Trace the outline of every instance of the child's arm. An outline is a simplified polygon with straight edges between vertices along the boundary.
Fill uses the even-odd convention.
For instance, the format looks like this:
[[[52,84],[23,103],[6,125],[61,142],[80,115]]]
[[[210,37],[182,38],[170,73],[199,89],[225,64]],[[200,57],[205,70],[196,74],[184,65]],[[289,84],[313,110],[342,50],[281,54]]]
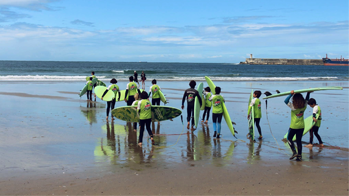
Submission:
[[[187,91],[185,91],[182,99],[182,104],[181,108],[184,109],[184,105],[185,99],[187,95]]]

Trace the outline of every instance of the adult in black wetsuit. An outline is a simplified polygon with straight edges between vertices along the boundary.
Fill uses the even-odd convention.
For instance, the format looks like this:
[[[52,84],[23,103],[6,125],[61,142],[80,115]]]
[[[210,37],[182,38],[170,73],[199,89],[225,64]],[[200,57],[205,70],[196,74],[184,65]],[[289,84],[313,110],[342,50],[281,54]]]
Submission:
[[[186,98],[187,100],[187,120],[188,124],[187,125],[187,129],[191,128],[190,127],[190,118],[191,120],[191,125],[192,123],[191,129],[192,131],[196,130],[194,129],[194,109],[195,97],[197,97],[198,96],[200,104],[200,106],[202,105],[202,101],[197,90],[194,89],[196,85],[196,83],[193,79],[191,82],[190,80],[189,86],[192,87],[186,90],[185,90],[182,101],[182,105],[181,108],[184,109],[184,102]],[[196,124],[195,126],[198,127]]]
[[[134,82],[135,82],[139,85],[138,79],[138,75],[136,71],[134,71]]]

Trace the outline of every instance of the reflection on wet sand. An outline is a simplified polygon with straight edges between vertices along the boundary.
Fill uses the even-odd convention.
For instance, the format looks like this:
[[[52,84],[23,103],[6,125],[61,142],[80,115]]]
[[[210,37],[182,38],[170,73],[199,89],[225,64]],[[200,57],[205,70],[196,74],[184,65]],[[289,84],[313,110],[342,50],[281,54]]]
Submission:
[[[97,111],[94,109],[90,109],[92,108],[96,108],[96,102],[87,102],[86,108],[80,106],[81,113],[85,116],[86,119],[89,123],[91,126],[93,123],[97,123],[97,119],[96,117]]]
[[[247,144],[249,148],[249,151],[247,159],[247,163],[250,164],[254,164],[256,160],[260,160],[260,153],[262,144],[262,140],[259,140],[259,142],[252,141],[251,140],[249,144]],[[257,149],[255,149],[255,143],[258,143],[258,145]]]

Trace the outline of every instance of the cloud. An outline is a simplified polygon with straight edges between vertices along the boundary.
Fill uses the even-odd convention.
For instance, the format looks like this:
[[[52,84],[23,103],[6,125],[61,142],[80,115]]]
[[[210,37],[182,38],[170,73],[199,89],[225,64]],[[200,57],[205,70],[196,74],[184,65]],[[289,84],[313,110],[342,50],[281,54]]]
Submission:
[[[71,24],[77,25],[81,25],[93,27],[94,26],[92,22],[88,22],[80,20],[76,19],[78,20],[71,21]]]
[[[223,18],[223,22],[226,23],[244,23],[250,21],[261,20],[267,18],[271,18],[274,16],[239,16],[237,17],[227,17]]]
[[[60,0],[0,0],[0,6],[5,7],[15,7],[20,8],[33,10],[37,11],[44,10],[55,10],[47,4],[58,1]]]
[[[11,11],[7,8],[0,8],[0,22],[10,22],[15,21],[19,19],[25,18],[29,18],[32,16],[25,14],[21,14]]]

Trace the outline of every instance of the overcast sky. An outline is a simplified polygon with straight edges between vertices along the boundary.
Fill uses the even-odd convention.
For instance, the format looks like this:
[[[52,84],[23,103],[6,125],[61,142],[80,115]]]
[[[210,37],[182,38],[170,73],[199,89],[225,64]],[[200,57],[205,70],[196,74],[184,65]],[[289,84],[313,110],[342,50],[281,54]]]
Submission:
[[[76,61],[129,61],[136,62],[140,61],[157,62],[201,62],[238,63],[253,54],[257,58],[296,58],[317,59],[325,57],[326,53],[333,58],[345,57],[349,59],[349,43],[348,0],[296,0],[290,1],[230,0],[79,0],[0,0],[0,60],[31,60]]]

